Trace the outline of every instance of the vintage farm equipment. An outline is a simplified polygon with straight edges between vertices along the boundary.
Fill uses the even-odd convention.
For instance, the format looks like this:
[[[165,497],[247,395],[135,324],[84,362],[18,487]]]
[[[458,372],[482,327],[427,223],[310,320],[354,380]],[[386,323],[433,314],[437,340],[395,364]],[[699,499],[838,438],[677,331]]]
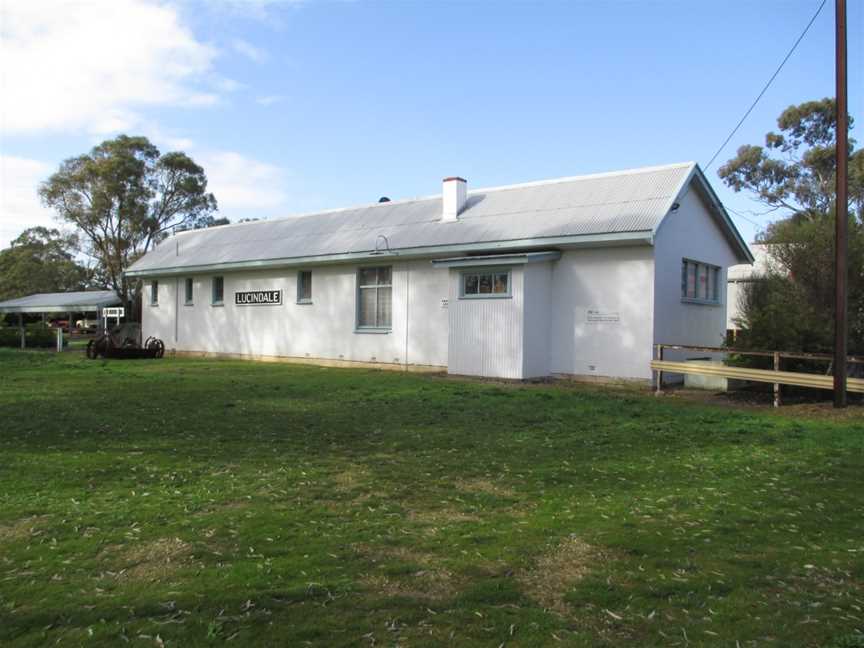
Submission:
[[[113,328],[110,332],[101,334],[89,341],[86,350],[87,358],[94,359],[99,357],[117,359],[162,358],[164,354],[165,346],[162,340],[151,336],[147,338],[143,344],[140,343],[141,336],[140,325],[133,323],[125,323]]]

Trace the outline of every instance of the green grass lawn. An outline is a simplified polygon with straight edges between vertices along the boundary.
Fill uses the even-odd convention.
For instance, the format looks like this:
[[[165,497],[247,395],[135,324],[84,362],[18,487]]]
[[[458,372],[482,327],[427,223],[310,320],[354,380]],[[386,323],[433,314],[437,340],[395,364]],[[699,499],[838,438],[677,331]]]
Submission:
[[[830,420],[762,410],[737,411],[629,390],[568,385],[517,386],[388,372],[210,360],[86,361],[81,354],[0,351],[0,645],[281,646],[703,646],[864,646],[864,428],[860,412]]]

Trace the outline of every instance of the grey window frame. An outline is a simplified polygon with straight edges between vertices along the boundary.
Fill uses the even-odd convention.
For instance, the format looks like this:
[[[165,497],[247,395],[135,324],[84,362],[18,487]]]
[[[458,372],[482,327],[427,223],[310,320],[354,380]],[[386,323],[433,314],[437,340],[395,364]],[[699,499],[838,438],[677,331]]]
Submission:
[[[355,332],[390,332],[392,328],[393,271],[393,265],[376,265],[374,266],[364,266],[358,267],[355,276]],[[362,325],[360,319],[361,297],[361,290],[371,290],[375,288],[376,300],[376,305],[375,309],[376,317],[376,321],[375,325]],[[378,312],[377,303],[378,294],[380,290],[385,288],[390,290],[391,306],[390,323],[386,325],[380,325],[377,321],[377,316]],[[363,270],[374,270],[379,271],[383,269],[389,270],[390,276],[390,284],[361,285],[360,278]]]
[[[722,306],[721,282],[722,268],[712,264],[684,257],[681,264],[681,302],[686,303],[711,306]],[[702,269],[707,273],[706,288],[709,294],[705,298],[699,297],[699,276]],[[694,266],[695,280],[694,296],[688,295],[688,266]],[[709,296],[713,292],[714,298]]]
[[[149,302],[151,306],[158,306],[159,302],[158,296],[159,292],[159,280],[151,280],[150,285],[150,300]]]
[[[211,306],[224,306],[224,298],[225,286],[224,275],[216,275],[211,278]],[[221,281],[221,290],[222,294],[221,299],[217,300],[216,297],[216,290],[217,280]]]
[[[312,270],[299,270],[297,273],[297,286],[296,303],[298,304],[305,305],[312,304],[313,276]],[[303,282],[303,275],[308,275],[309,279],[309,296],[304,298],[302,294]]]
[[[192,277],[186,277],[184,280],[184,305],[189,306],[194,305],[194,281]]]
[[[512,298],[512,268],[504,267],[483,267],[481,268],[467,269],[460,271],[459,284],[459,298],[468,300],[481,299],[508,299]],[[494,275],[507,274],[507,291],[504,293],[482,293],[470,294],[465,292],[465,287],[466,277],[473,275],[478,275],[478,286],[479,284],[479,275],[491,275],[494,287]]]

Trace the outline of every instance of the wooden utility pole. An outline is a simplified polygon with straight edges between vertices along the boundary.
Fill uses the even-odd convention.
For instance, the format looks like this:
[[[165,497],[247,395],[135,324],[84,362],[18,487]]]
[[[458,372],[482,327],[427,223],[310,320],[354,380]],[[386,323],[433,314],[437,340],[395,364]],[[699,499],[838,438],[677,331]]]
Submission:
[[[847,99],[846,0],[835,0],[836,39],[835,43],[836,101],[836,189],[835,216],[835,326],[834,371],[834,408],[845,408],[847,403],[847,246],[847,235],[848,225],[847,204],[848,120]]]

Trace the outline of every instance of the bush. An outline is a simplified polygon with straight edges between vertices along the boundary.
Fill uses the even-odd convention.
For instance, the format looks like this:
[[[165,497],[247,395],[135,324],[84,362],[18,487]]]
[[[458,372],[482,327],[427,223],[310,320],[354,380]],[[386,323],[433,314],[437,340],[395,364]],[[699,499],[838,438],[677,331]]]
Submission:
[[[54,348],[56,344],[56,329],[41,325],[33,325],[25,327],[25,344],[26,348]],[[5,347],[20,348],[20,332],[18,328],[0,328],[0,347]],[[64,337],[64,346],[69,343]]]

